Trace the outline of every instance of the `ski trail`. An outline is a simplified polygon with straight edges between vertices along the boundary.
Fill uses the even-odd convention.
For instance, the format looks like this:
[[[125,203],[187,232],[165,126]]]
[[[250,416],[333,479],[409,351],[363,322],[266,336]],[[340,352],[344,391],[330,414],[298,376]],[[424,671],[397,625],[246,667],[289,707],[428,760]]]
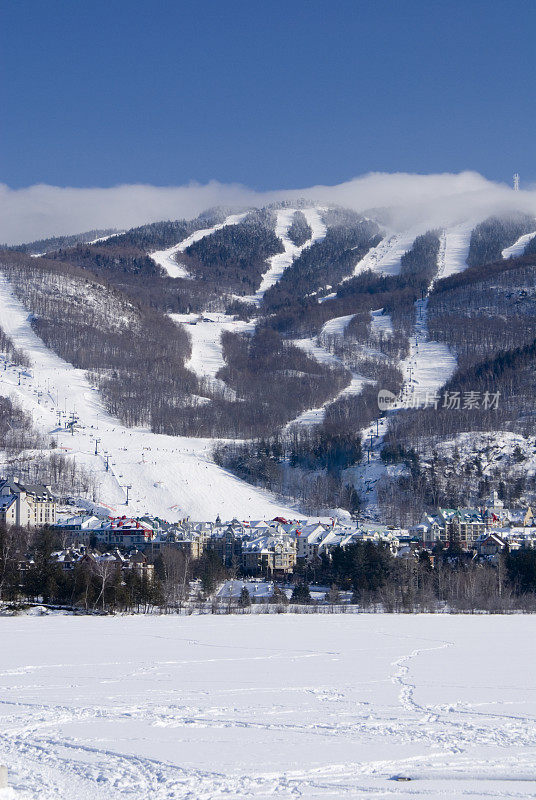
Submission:
[[[192,278],[186,268],[175,260],[175,255],[186,250],[192,244],[208,236],[225,227],[238,224],[246,217],[248,212],[238,214],[230,215],[225,221],[210,228],[202,229],[196,231],[179,243],[171,247],[164,250],[160,250],[149,254],[150,258],[173,278]]]
[[[333,318],[324,324],[321,332],[321,336],[343,335],[355,314],[349,314],[351,315],[342,316]]]
[[[467,260],[470,244],[471,234],[477,222],[473,221],[468,223],[464,223],[450,228],[443,232],[444,240],[444,245],[443,249],[440,253],[438,268],[438,278],[445,278],[463,271],[467,268]]]
[[[453,374],[457,364],[455,356],[446,344],[429,340],[427,320],[428,295],[424,299],[416,301],[416,320],[414,334],[410,340],[410,347],[408,356],[400,363],[405,379],[401,400],[401,407],[411,407],[420,403],[431,402],[441,388]]]
[[[90,385],[83,370],[76,369],[47,348],[32,329],[28,312],[15,297],[8,281],[3,276],[0,280],[0,305],[3,329],[31,359],[32,369],[20,370],[3,358],[4,369],[0,369],[0,393],[6,396],[13,395],[31,415],[37,428],[54,436],[60,449],[76,458],[77,463],[90,469],[101,483],[99,499],[114,512],[142,515],[148,512],[174,522],[190,515],[193,519],[214,519],[219,513],[228,520],[237,514],[242,518],[272,518],[280,515],[292,519],[297,513],[280,505],[270,493],[247,484],[216,465],[211,456],[216,440],[163,435],[141,428],[127,428],[107,412],[97,390]],[[64,428],[72,414],[79,420],[72,434]],[[126,486],[132,486],[130,503],[126,506]],[[105,469],[105,454],[110,455],[110,469]],[[96,439],[100,440],[96,456]]]
[[[372,320],[371,321],[371,333],[379,339],[385,339],[393,335],[394,331],[390,314],[384,313],[384,308],[371,311]]]
[[[125,231],[119,231],[100,237],[98,237],[86,243],[89,245],[97,244],[122,235]]]
[[[502,258],[507,259],[523,255],[526,247],[531,240],[536,236],[536,231],[525,234],[518,238],[514,244],[502,250]]]
[[[242,300],[259,305],[267,290],[277,283],[286,269],[290,266],[303,251],[325,237],[326,228],[321,216],[321,208],[311,208],[302,210],[305,217],[312,231],[312,237],[301,246],[295,245],[287,236],[297,209],[281,209],[277,211],[277,218],[275,232],[283,243],[284,251],[273,256],[268,261],[268,270],[263,274],[259,288],[255,294],[243,297]]]
[[[304,410],[300,415],[286,425],[284,430],[288,432],[294,425],[316,425],[321,424],[325,416],[325,412],[328,405],[346,396],[359,394],[370,380],[354,372],[351,372],[351,379],[349,384],[337,394],[318,407]],[[342,367],[348,371],[348,369],[339,358],[315,340],[310,338],[293,340],[293,344],[301,349],[321,364]],[[345,327],[354,315],[348,317],[341,317],[328,321],[321,332],[326,333],[326,327],[332,322],[336,323],[335,327]]]
[[[399,410],[426,404],[439,404],[439,391],[455,371],[457,364],[455,356],[446,344],[429,340],[427,313],[429,295],[436,281],[442,277],[451,269],[459,265],[459,247],[448,247],[448,232],[443,231],[440,238],[440,245],[437,262],[437,272],[429,287],[426,296],[415,303],[415,312],[416,316],[413,334],[410,338],[408,356],[400,362],[399,366],[402,372],[404,381],[400,394],[394,406],[386,415],[377,417],[368,427],[361,431],[365,452],[362,464],[349,468],[346,474],[352,478],[354,485],[364,491],[365,503],[369,512],[374,516],[379,515],[377,488],[378,481],[387,474],[387,468],[381,459],[381,448],[388,429],[388,418]],[[372,313],[373,320],[371,330],[375,329],[382,318],[381,309]],[[387,314],[387,320],[380,323],[383,334],[393,327]],[[457,245],[459,240],[457,231],[455,239]],[[451,258],[456,259],[453,265]]]
[[[351,314],[333,318],[323,325],[319,339],[306,338],[293,341],[293,344],[299,347],[320,363],[347,368],[341,360],[320,343],[323,338],[333,336],[343,336],[349,324],[355,315]],[[316,425],[321,424],[325,416],[326,406],[344,397],[360,394],[364,387],[372,381],[351,370],[351,379],[349,384],[334,397],[318,407],[304,411],[286,426],[287,431],[293,425]],[[390,315],[383,315],[383,309],[372,312],[371,329],[382,336],[391,336],[393,331]],[[364,348],[363,355],[373,354],[370,349]]]
[[[236,333],[249,333],[254,331],[256,323],[236,320],[222,313],[207,312],[200,315],[194,314],[172,314],[168,315],[177,323],[185,325],[191,341],[192,351],[190,358],[185,366],[202,378],[217,380],[216,376],[218,371],[225,365],[222,347],[221,336],[224,331]]]
[[[399,275],[401,267],[401,258],[411,247],[417,236],[425,232],[424,228],[420,227],[392,235],[385,238],[365,255],[356,265],[352,274],[343,281],[344,282],[368,270],[384,275]]]

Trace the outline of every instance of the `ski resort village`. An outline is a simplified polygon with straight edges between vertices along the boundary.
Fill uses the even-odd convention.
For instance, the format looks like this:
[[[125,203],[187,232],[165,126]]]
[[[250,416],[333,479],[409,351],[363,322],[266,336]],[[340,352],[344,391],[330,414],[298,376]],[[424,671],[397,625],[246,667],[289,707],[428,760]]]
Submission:
[[[534,166],[536,1],[312,0],[200,2],[20,0],[1,4],[2,102],[0,148],[0,800],[536,800],[536,174]]]
[[[0,589],[2,600],[98,610],[222,608],[250,608],[257,602],[383,609],[522,609],[534,604],[536,441],[533,431],[536,217],[521,211],[453,220],[433,229],[427,220],[402,228],[387,208],[364,214],[325,203],[299,199],[246,210],[211,209],[194,219],[154,223],[122,232],[105,230],[7,248],[0,252],[0,432],[1,456],[0,521],[5,544]]]
[[[3,600],[40,602],[88,609],[131,610],[147,610],[160,607],[177,611],[210,606],[212,611],[243,609],[257,602],[281,605],[318,603],[338,608],[349,603],[365,609],[379,605],[436,610],[453,603],[460,610],[474,609],[476,603],[513,608],[516,604],[511,590],[526,568],[526,556],[536,553],[536,524],[531,507],[508,509],[494,491],[481,508],[437,509],[433,514],[425,514],[419,524],[406,528],[358,520],[312,519],[231,520],[197,521],[188,518],[174,523],[149,515],[138,517],[108,515],[102,511],[91,513],[56,499],[49,486],[25,485],[18,476],[0,481],[0,520],[3,554],[1,582]],[[456,583],[455,598],[430,590],[445,571],[472,579]],[[496,574],[496,590],[485,589],[491,574]],[[509,571],[513,587],[507,588]]]

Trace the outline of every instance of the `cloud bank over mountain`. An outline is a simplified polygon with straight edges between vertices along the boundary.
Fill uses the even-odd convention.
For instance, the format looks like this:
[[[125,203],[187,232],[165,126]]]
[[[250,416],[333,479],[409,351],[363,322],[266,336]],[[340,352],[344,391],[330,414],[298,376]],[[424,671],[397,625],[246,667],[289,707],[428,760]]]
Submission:
[[[317,186],[293,190],[258,192],[239,184],[224,184],[214,181],[204,184],[192,183],[177,187],[160,187],[145,185],[124,185],[108,188],[75,188],[38,185],[16,190],[0,184],[0,242],[15,244],[55,235],[72,234],[96,228],[127,228],[163,219],[192,218],[212,206],[224,206],[234,209],[264,205],[284,199],[304,198],[319,203],[337,204],[360,211],[381,208],[388,209],[388,221],[395,229],[422,222],[432,227],[454,224],[458,221],[517,210],[536,214],[536,189],[514,192],[510,186],[489,181],[476,172],[422,175],[402,173],[371,173],[334,186]]]

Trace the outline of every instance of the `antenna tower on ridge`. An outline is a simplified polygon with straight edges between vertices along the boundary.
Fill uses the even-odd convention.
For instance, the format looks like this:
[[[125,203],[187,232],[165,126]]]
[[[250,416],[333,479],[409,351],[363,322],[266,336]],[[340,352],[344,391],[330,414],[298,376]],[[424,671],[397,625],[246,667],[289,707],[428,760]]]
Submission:
[[[519,174],[516,172],[513,177],[513,187],[514,191],[519,191],[519,183],[520,177],[519,179]]]

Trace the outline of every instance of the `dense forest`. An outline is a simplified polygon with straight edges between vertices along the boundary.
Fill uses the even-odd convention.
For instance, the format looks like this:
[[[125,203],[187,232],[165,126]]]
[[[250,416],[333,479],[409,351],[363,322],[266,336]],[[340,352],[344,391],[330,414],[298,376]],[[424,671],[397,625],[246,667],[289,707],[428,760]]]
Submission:
[[[355,213],[348,220],[347,216],[335,216],[336,224],[328,228],[324,238],[303,251],[293,263],[283,274],[280,280],[265,293],[263,300],[263,309],[267,313],[294,306],[296,302],[319,290],[328,290],[339,284],[342,279],[349,276],[357,263],[380,239],[378,226],[374,222],[363,219]]]
[[[296,246],[300,247],[312,237],[312,231],[302,211],[297,210],[292,219],[292,223],[288,230],[287,235],[288,237]]]
[[[521,236],[535,230],[535,218],[528,215],[520,214],[507,217],[491,217],[477,225],[472,232],[467,262],[469,266],[480,266],[497,261],[501,258],[502,250],[512,245]]]
[[[82,243],[87,243],[99,238],[108,237],[112,237],[116,235],[115,229],[96,229],[90,231],[74,235],[58,236],[34,241],[30,243],[9,246],[5,245],[0,245],[0,249],[5,249],[28,254],[47,254],[61,249],[73,247]]]
[[[267,258],[283,251],[283,244],[275,234],[275,214],[269,210],[250,212],[239,224],[226,226],[190,245],[181,256],[181,260],[196,279],[219,285],[222,290],[239,294],[251,294],[259,288],[262,276],[267,269]]]

